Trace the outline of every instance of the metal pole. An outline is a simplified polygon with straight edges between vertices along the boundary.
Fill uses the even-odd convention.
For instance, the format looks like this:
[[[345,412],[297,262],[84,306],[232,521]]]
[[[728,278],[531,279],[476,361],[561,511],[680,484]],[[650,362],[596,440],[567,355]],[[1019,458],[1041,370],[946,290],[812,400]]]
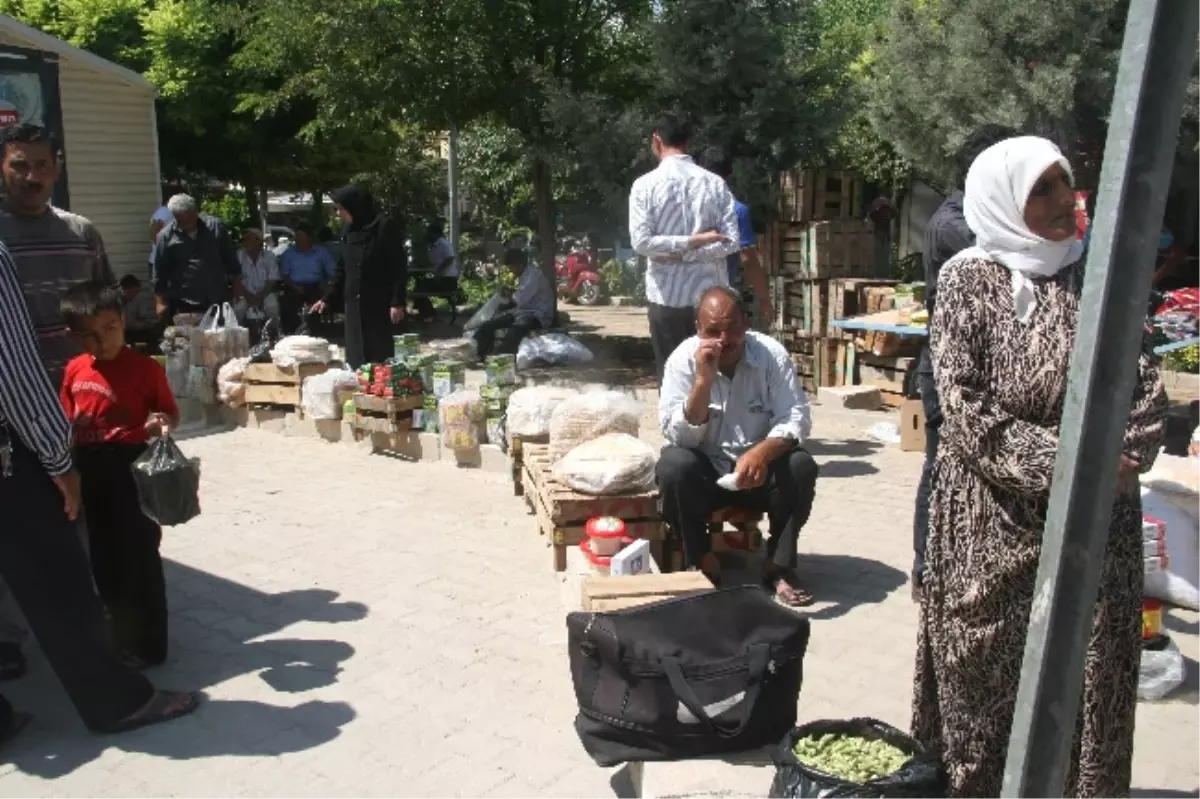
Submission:
[[[448,136],[448,160],[449,230],[450,242],[457,258],[458,252],[460,231],[457,153],[458,149],[458,131],[456,125],[451,125]]]
[[[1198,3],[1173,0],[1131,0],[1100,179],[1098,200],[1079,313],[1076,343],[1071,363],[1041,556],[1001,796],[1061,796],[1074,739],[1086,654],[1110,522],[1124,429],[1129,414],[1154,259],[1176,147],[1181,110],[1197,37]]]

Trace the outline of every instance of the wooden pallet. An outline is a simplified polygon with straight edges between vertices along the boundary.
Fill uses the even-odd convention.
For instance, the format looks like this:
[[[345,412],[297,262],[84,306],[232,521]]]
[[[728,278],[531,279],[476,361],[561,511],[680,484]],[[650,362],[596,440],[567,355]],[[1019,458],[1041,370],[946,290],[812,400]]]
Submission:
[[[303,416],[302,393],[303,380],[308,377],[321,374],[329,370],[326,364],[307,363],[289,367],[280,367],[273,364],[260,364],[252,363],[247,365],[244,378],[245,388],[245,403],[251,407],[279,407],[293,410]]]
[[[356,440],[361,440],[364,436],[374,433],[392,434],[411,431],[413,426],[413,411],[422,407],[423,396],[417,395],[389,398],[359,393],[354,395],[355,415],[353,422]]]
[[[792,170],[782,174],[780,198],[780,219],[791,222],[807,222],[815,220],[847,219],[859,216],[860,197],[859,184],[856,173],[849,171],[825,170]]]
[[[918,359],[911,357],[880,357],[865,353],[859,356],[859,376],[861,384],[877,387],[881,391],[908,397],[918,397],[916,383],[916,371]]]
[[[632,538],[643,538],[651,541],[651,551],[661,563],[661,543],[665,535],[658,504],[658,491],[614,496],[594,496],[578,493],[554,477],[547,444],[527,444],[522,445],[525,498],[537,518],[538,530],[552,549],[555,571],[565,571],[567,546],[577,546],[586,536],[585,528],[587,520],[600,516],[614,516],[625,522],[627,535]]]
[[[820,279],[876,276],[875,251],[875,231],[872,223],[858,220],[845,219],[794,224],[784,227],[781,234],[781,249],[780,268],[782,272],[795,278],[814,280]]]
[[[524,446],[531,444],[548,444],[548,435],[541,436],[511,436],[508,444],[514,496],[525,496],[524,479]]]

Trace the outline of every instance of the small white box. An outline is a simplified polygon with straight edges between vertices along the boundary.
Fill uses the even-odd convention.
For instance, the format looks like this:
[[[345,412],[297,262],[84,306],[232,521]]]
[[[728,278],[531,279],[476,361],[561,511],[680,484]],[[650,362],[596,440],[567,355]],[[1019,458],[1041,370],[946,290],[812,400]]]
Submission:
[[[628,545],[612,556],[610,566],[610,576],[630,576],[651,572],[653,559],[650,553],[649,540],[639,539]]]

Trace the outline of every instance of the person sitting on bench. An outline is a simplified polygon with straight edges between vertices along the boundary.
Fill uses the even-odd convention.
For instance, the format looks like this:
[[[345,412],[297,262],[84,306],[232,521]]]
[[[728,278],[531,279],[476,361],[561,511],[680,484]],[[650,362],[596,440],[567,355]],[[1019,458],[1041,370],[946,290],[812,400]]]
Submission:
[[[458,289],[459,269],[453,246],[444,235],[444,228],[440,220],[429,223],[426,232],[426,240],[428,251],[429,273],[417,277],[414,289],[414,306],[420,321],[431,321],[436,315],[430,296],[443,296],[451,302]]]
[[[142,345],[148,352],[157,353],[164,326],[155,311],[154,304],[154,296],[152,292],[143,292],[140,280],[134,274],[126,274],[120,279],[119,284],[123,302],[125,325],[125,341],[132,345]]]
[[[519,280],[509,309],[500,312],[490,320],[483,323],[475,332],[475,338],[478,345],[478,354],[481,359],[495,353],[513,354],[517,352],[521,342],[531,331],[549,328],[553,322],[555,302],[554,289],[536,266],[530,267],[525,252],[511,248],[505,254],[503,265],[512,270]],[[499,346],[495,346],[495,334],[502,329],[507,330]]]
[[[795,584],[798,536],[811,511],[819,468],[810,454],[801,447],[812,429],[809,401],[797,382],[794,364],[784,347],[768,336],[751,331],[740,295],[730,287],[716,286],[701,293],[696,316],[697,335],[687,339],[667,358],[659,406],[660,425],[667,442],[655,470],[664,520],[681,539],[687,567],[700,569],[716,586],[720,584],[720,563],[712,552],[707,522],[710,515],[721,508],[737,507],[768,514],[770,535],[764,581],[780,602],[791,606],[810,605],[814,598]],[[717,480],[733,473],[736,489],[722,487]]]
[[[328,251],[314,244],[312,226],[302,222],[295,227],[296,242],[279,257],[279,273],[284,286],[280,299],[281,323],[283,334],[290,335],[299,328],[302,306],[317,302],[324,296],[328,283],[335,277],[336,263]]]

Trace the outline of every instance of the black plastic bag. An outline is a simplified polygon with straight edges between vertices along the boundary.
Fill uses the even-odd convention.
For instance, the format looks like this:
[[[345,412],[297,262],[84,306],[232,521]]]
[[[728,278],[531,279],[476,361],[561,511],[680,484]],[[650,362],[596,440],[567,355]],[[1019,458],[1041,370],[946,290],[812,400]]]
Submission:
[[[199,484],[199,471],[196,465],[187,459],[169,435],[163,435],[152,442],[149,447],[134,463],[132,467],[142,510],[146,516],[164,527],[182,524],[199,515],[200,511],[198,492]]]
[[[272,317],[263,325],[260,342],[250,349],[249,353],[250,363],[272,363],[271,351],[279,339],[279,329],[280,323],[278,317]]]
[[[825,720],[813,722],[793,728],[772,751],[772,759],[776,766],[776,773],[769,792],[770,797],[793,799],[813,797],[929,797],[934,799],[945,796],[947,784],[944,771],[938,759],[930,754],[917,740],[884,722],[869,718],[858,718],[844,721]],[[893,774],[862,784],[849,782],[799,762],[793,750],[795,743],[802,738],[826,734],[841,734],[873,740],[880,739],[910,755],[910,759]]]

